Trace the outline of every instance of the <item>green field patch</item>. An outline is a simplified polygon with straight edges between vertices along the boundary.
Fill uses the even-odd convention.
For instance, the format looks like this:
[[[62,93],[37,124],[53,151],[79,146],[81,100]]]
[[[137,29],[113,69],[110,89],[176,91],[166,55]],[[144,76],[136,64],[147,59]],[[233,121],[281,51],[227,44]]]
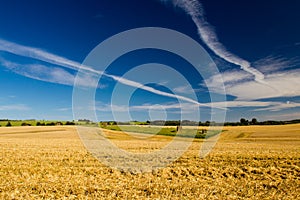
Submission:
[[[195,127],[194,129],[189,128],[185,128],[183,127],[178,129],[177,127],[169,127],[149,126],[145,126],[125,125],[120,126],[116,125],[105,125],[107,126],[102,126],[100,127],[106,129],[110,130],[128,132],[139,133],[157,135],[170,136],[174,137],[174,136],[190,138],[196,138],[200,139],[207,138],[211,137],[220,133],[220,130],[207,130],[199,129]]]

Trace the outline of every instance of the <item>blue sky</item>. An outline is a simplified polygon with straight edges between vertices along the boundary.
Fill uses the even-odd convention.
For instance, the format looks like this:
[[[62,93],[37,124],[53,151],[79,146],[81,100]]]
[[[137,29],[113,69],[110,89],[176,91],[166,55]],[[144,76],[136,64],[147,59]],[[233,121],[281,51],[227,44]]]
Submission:
[[[46,119],[73,120],[72,99],[75,78],[80,67],[92,50],[102,42],[116,34],[135,28],[148,27],[160,27],[174,30],[186,35],[194,40],[206,50],[220,73],[202,77],[187,61],[172,53],[156,49],[143,49],[130,52],[119,57],[104,71],[109,76],[102,76],[97,85],[94,101],[83,109],[81,117],[85,117],[84,110],[95,109],[98,120],[113,120],[112,109],[118,110],[118,120],[128,120],[125,116],[129,108],[132,120],[181,119],[184,112],[184,118],[193,120],[196,108],[200,109],[201,121],[210,120],[212,113],[226,110],[226,121],[237,121],[242,117],[249,118],[283,120],[300,118],[300,56],[300,1],[228,1],[206,0],[201,1],[175,0],[144,0],[56,1],[1,1],[0,14],[0,118],[19,119]],[[152,64],[145,66],[145,71],[132,71],[148,63],[159,63],[175,70],[188,81],[179,81],[161,66]],[[93,75],[87,74],[77,79],[77,85],[88,90],[93,87]],[[225,87],[227,108],[224,107],[224,101],[218,98],[223,84]],[[142,80],[150,80],[144,84],[150,88],[145,90],[138,87]],[[112,102],[112,95],[120,84],[116,100]],[[135,89],[129,100],[125,98],[126,92]],[[204,66],[201,70],[210,71],[209,67]],[[212,102],[212,94],[219,100]],[[123,82],[116,80],[125,75]],[[177,97],[184,99],[181,105]],[[174,94],[170,96],[163,93]]]

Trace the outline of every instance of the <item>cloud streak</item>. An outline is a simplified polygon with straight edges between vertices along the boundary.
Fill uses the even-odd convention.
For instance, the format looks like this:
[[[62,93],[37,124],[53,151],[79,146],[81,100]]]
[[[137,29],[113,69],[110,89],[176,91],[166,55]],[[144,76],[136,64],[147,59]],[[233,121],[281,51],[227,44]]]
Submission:
[[[138,88],[155,94],[168,97],[179,99],[184,101],[192,103],[199,106],[207,106],[206,104],[200,103],[197,101],[187,97],[170,93],[158,90],[152,87],[144,85],[140,83],[133,81],[117,76],[105,74],[106,76],[110,77],[119,82],[125,85],[126,85]],[[223,107],[219,107],[222,109],[223,109]]]
[[[116,81],[129,86],[137,88],[159,95],[178,99],[189,102],[195,104],[199,106],[206,106],[206,104],[202,104],[195,100],[184,96],[161,91],[152,87],[144,85],[138,82],[126,79],[122,77],[117,76],[105,73],[102,71],[96,70],[88,66],[84,66],[79,63],[68,59],[45,51],[40,49],[21,45],[0,39],[0,51],[6,52],[20,56],[26,57],[38,60],[52,64],[77,71],[82,70],[86,71],[88,75],[92,76],[93,74],[102,75],[111,78]],[[57,68],[51,68],[40,65],[23,65],[11,62],[1,59],[0,62],[2,61],[2,65],[12,70],[21,75],[31,78],[39,80],[62,84],[69,85],[73,85],[74,81],[74,77],[68,72],[64,70]],[[86,86],[90,85],[85,85],[86,81],[83,80],[79,85]],[[96,84],[91,83],[92,86]],[[65,74],[62,77],[61,74]]]
[[[97,101],[96,108],[97,111],[109,112],[113,110],[120,112],[137,111],[144,111],[155,110],[164,112],[164,110],[178,110],[182,112],[193,113],[197,109],[198,105],[191,103],[176,103],[154,104],[131,105],[133,106],[124,105],[106,104]],[[239,108],[255,108],[255,111],[279,111],[293,108],[300,107],[300,103],[290,102],[284,102],[262,101],[245,101],[233,100],[233,101],[206,103],[205,102],[205,107],[209,107],[213,108],[218,107],[224,107],[224,109]]]
[[[68,71],[58,67],[52,66],[48,66],[40,64],[21,64],[14,62],[12,62],[2,58],[0,58],[0,61],[1,65],[14,72],[15,73],[25,77],[42,81],[59,84],[71,86],[73,86],[76,75],[75,73],[71,73]],[[93,80],[92,75],[87,73],[84,77],[77,78],[77,81],[78,85],[85,87],[91,87],[95,85],[95,83],[91,81],[85,81],[88,80]],[[102,85],[99,85],[98,88],[103,88],[106,86]]]
[[[253,65],[257,68],[262,72],[266,74],[270,74],[278,72],[278,71],[287,70],[291,68],[293,68],[299,65],[300,63],[300,62],[299,58],[296,57],[289,59],[279,56],[269,56],[262,58],[254,62]]]
[[[200,37],[203,42],[218,56],[230,63],[240,66],[242,70],[254,75],[256,81],[263,83],[264,78],[264,74],[259,71],[251,66],[249,62],[239,57],[228,51],[224,45],[220,43],[216,33],[210,24],[206,21],[204,11],[202,5],[196,0],[160,0],[163,2],[171,2],[174,6],[179,7],[185,11],[192,19],[196,26]]]
[[[187,110],[197,107],[206,107],[226,109],[225,105],[227,102],[227,107],[261,107],[256,109],[257,111],[266,110],[272,111],[295,107],[299,107],[299,104],[292,104],[286,105],[284,104],[260,102],[255,100],[267,98],[282,97],[300,96],[300,90],[295,85],[300,85],[300,70],[296,69],[283,72],[276,70],[287,65],[292,66],[297,65],[282,59],[271,57],[264,58],[255,64],[261,68],[265,68],[269,67],[268,71],[274,71],[266,76],[264,81],[268,84],[262,84],[253,80],[251,74],[241,71],[233,70],[224,72],[220,74],[211,77],[204,83],[214,92],[218,92],[218,88],[223,84],[223,80],[228,94],[237,97],[237,101],[213,103],[200,103],[197,101],[181,95],[165,92],[132,80],[98,71],[87,66],[83,66],[79,63],[54,54],[52,54],[40,49],[29,47],[6,41],[0,39],[0,51],[11,53],[20,56],[27,57],[45,62],[51,65],[33,64],[21,64],[9,61],[2,58],[0,62],[3,66],[16,73],[26,77],[43,81],[73,86],[76,74],[64,69],[71,69],[77,72],[82,66],[86,76],[81,76],[77,83],[81,86],[88,87],[94,86],[96,84],[88,80],[94,80],[93,76],[98,75],[102,75],[110,78],[122,84],[141,89],[158,95],[165,96],[182,100],[189,103],[181,105]],[[174,92],[181,93],[186,89],[182,86],[174,89]],[[181,108],[180,105],[169,105],[165,109],[177,108]],[[139,107],[133,107],[133,109],[143,109],[140,105]],[[273,88],[268,87],[268,85],[273,85]],[[155,109],[152,104],[151,109]]]
[[[6,52],[20,56],[31,58],[42,61],[52,64],[71,69],[76,71],[79,69],[85,70],[85,71],[97,74],[101,74],[104,72],[96,70],[95,70],[89,67],[81,65],[80,63],[60,56],[50,53],[40,49],[26,46],[0,39],[0,51],[2,51]]]
[[[23,104],[14,104],[12,105],[1,105],[0,107],[0,111],[12,111],[10,110],[19,111],[26,111],[31,109],[27,106]]]
[[[220,76],[222,76],[224,81],[224,87],[225,85],[227,95],[235,96],[239,100],[256,100],[272,98],[283,97],[293,97],[300,96],[300,88],[296,86],[300,85],[300,69],[290,69],[292,70],[278,71],[274,72],[265,76],[265,80],[266,84],[262,84],[251,79],[248,74],[242,71],[229,70],[224,72],[220,75],[216,75],[211,77],[207,80],[205,82],[214,92],[218,92],[218,89],[223,82],[220,82]],[[272,85],[272,88],[268,87],[268,85]]]

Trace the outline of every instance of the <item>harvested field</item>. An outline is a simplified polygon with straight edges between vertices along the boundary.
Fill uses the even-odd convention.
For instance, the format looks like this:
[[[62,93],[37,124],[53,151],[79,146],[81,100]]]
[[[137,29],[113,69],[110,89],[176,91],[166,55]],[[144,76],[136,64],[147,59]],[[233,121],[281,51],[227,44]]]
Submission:
[[[203,141],[199,139],[194,141],[188,151],[179,159],[167,167],[148,173],[136,173],[122,172],[105,166],[92,156],[84,147],[74,127],[57,126],[53,127],[0,127],[0,199],[7,199],[300,199],[300,124],[293,125],[269,126],[224,127],[224,130],[216,146],[210,154],[203,159],[199,158],[199,150]],[[169,136],[155,136],[148,140],[114,131],[105,131],[105,135],[121,148],[135,152],[142,152],[159,149],[171,140]]]

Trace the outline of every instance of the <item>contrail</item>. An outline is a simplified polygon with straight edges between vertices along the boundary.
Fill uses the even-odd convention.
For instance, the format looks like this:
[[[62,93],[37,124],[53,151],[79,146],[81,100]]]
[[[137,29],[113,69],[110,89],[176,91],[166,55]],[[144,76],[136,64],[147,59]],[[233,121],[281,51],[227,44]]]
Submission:
[[[66,68],[71,69],[76,71],[80,70],[80,69],[90,73],[101,75],[111,78],[116,81],[126,85],[144,90],[158,95],[170,97],[183,100],[197,105],[199,106],[210,107],[210,106],[199,102],[190,98],[179,95],[174,94],[158,90],[152,87],[144,85],[138,82],[126,79],[125,78],[109,74],[102,71],[96,70],[88,66],[84,66],[77,62],[45,51],[40,49],[26,46],[3,40],[0,39],[0,51],[6,52],[20,56],[31,58],[60,66]],[[220,109],[225,109],[224,107],[220,107]]]
[[[25,46],[11,42],[4,40],[0,39],[0,51],[3,51],[17,55],[43,61],[49,63],[56,65],[74,70],[82,69],[87,71],[90,72],[98,74],[102,74],[103,72],[98,71],[86,66],[81,65],[79,62],[73,61],[63,57],[44,51],[40,49],[31,47]]]
[[[183,100],[197,105],[200,106],[211,107],[206,104],[199,103],[199,102],[189,98],[179,95],[177,95],[170,93],[158,90],[152,87],[144,85],[140,83],[126,79],[125,79],[122,77],[117,76],[113,75],[110,75],[105,73],[104,75],[108,77],[112,78],[118,82],[122,83],[122,84],[134,87],[145,90],[146,91],[163,96],[171,97]],[[221,109],[226,109],[223,107],[218,107]]]
[[[205,18],[205,14],[202,5],[196,0],[159,0],[162,2],[171,2],[174,6],[179,7],[185,11],[191,17],[197,28],[198,34],[203,42],[218,56],[230,63],[240,66],[242,70],[243,70],[254,75],[256,81],[263,83],[264,74],[259,71],[251,66],[249,62],[233,54],[226,49],[224,45],[220,43],[216,34],[211,25],[207,22]]]

